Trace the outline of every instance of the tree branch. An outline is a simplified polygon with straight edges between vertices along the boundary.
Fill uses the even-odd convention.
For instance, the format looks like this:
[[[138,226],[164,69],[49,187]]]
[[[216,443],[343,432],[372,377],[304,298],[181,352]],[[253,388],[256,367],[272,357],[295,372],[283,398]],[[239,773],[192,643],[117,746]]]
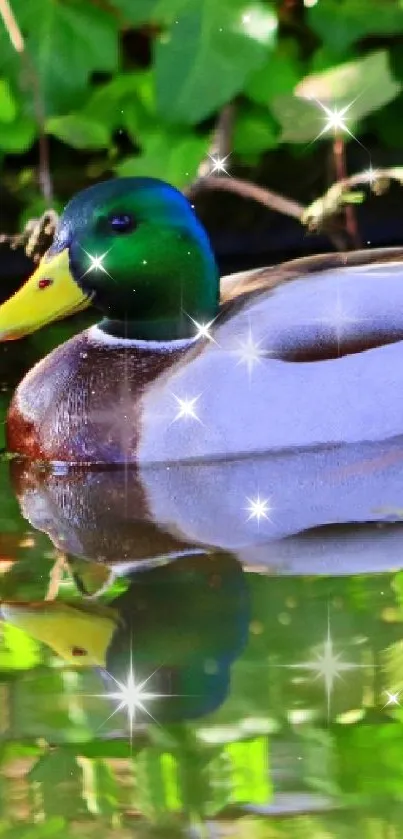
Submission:
[[[347,176],[346,157],[345,142],[342,136],[336,135],[333,142],[333,156],[336,174],[336,179],[338,183],[345,181]],[[355,248],[359,250],[360,244],[360,240],[357,222],[354,209],[351,205],[347,204],[344,208],[346,231],[348,238]]]
[[[0,0],[0,13],[12,44],[25,64],[26,76],[34,94],[34,101],[35,113],[39,134],[39,181],[42,193],[47,202],[51,202],[53,195],[53,189],[49,161],[49,149],[48,140],[45,128],[45,116],[40,81],[26,48],[25,42],[14,13],[8,0]]]
[[[39,218],[30,219],[21,233],[14,235],[0,234],[0,243],[4,243],[8,242],[10,248],[14,250],[21,247],[25,252],[27,256],[35,262],[39,262],[42,257],[51,245],[53,241],[58,222],[58,215],[54,210],[49,209]]]
[[[9,0],[0,0],[0,13],[2,17],[11,42],[15,50],[19,53],[24,53],[25,45],[23,37],[8,1]]]
[[[208,155],[201,162],[198,169],[197,177],[203,179],[209,176],[212,166],[212,162],[211,158],[215,158],[223,160],[229,156],[231,152],[231,147],[232,135],[235,112],[235,107],[234,103],[230,103],[222,109],[214,132],[211,146]]]
[[[365,186],[377,195],[382,194],[389,186],[391,179],[403,186],[403,166],[376,170],[371,173],[364,171],[343,179],[332,185],[326,193],[315,201],[302,212],[301,221],[310,231],[318,231],[325,227],[327,222],[341,211],[347,204],[362,203],[365,194],[361,191],[353,191],[356,186]]]
[[[364,199],[364,193],[360,191],[352,191],[358,186],[364,185],[377,195],[382,194],[388,187],[391,180],[395,180],[403,186],[403,167],[396,167],[376,170],[372,172],[364,171],[348,177],[343,178],[331,186],[325,194],[306,207],[293,200],[280,195],[246,180],[235,178],[212,175],[198,180],[186,190],[186,194],[191,197],[204,190],[217,190],[233,192],[244,198],[254,200],[271,209],[297,219],[311,232],[324,231],[339,250],[345,250],[345,244],[339,230],[334,228],[334,220],[347,206],[356,203],[361,203]]]
[[[187,194],[193,196],[204,190],[216,190],[232,192],[239,195],[244,198],[254,200],[273,210],[301,220],[303,214],[306,208],[297,202],[284,197],[265,188],[246,180],[236,178],[211,175],[202,179],[198,180],[188,188]]]

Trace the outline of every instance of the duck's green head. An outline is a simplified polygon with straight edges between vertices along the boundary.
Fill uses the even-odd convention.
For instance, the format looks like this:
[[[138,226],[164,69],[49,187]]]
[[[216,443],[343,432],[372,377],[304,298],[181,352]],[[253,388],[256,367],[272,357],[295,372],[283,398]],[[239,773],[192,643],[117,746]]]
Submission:
[[[168,340],[191,337],[197,330],[194,324],[213,320],[218,310],[219,281],[217,268],[207,235],[186,198],[177,190],[163,181],[150,178],[123,178],[108,181],[91,187],[79,193],[68,203],[60,220],[54,242],[34,273],[21,289],[0,308],[0,339],[7,340],[23,336],[56,319],[72,313],[92,303],[104,313],[103,329],[111,334],[149,340]]]

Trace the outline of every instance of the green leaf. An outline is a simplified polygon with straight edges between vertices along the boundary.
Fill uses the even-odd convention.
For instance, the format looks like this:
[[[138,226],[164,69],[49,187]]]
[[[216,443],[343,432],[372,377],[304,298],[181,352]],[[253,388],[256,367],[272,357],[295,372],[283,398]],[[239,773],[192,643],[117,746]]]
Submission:
[[[340,53],[325,45],[324,45],[313,53],[307,69],[307,74],[317,73],[339,65],[341,60],[345,62],[355,59],[354,49],[344,50],[341,57]]]
[[[67,4],[50,0],[32,0],[28,3],[23,0],[15,0],[13,7],[20,24],[27,36],[27,44],[35,69],[38,74],[47,114],[58,113],[66,109],[66,102],[77,105],[77,92],[86,87],[91,73],[95,71],[113,72],[118,67],[118,23],[114,15],[105,11],[98,6],[73,0]]]
[[[0,79],[0,121],[3,123],[10,123],[15,119],[17,110],[15,101],[10,88],[9,82],[5,79]]]
[[[71,114],[66,116],[54,117],[47,120],[46,127],[47,132],[77,149],[97,149],[107,147],[109,142],[109,131],[102,123],[93,121],[79,114]]]
[[[2,20],[1,19],[0,32],[0,69],[3,76],[18,84],[21,68],[21,60],[19,55],[11,44],[10,38]]]
[[[23,153],[29,149],[34,141],[37,130],[35,122],[31,117],[20,115],[12,122],[2,124],[0,132],[0,149],[8,153]]]
[[[290,94],[294,89],[298,83],[301,77],[301,72],[299,63],[294,56],[291,50],[286,51],[278,49],[270,55],[264,65],[252,75],[245,89],[246,95],[256,103],[267,107],[275,96]]]
[[[190,4],[173,25],[168,33],[162,36],[155,49],[155,64],[157,107],[160,114],[166,120],[191,124],[199,122],[222,106],[243,89],[250,74],[263,64],[267,56],[267,50],[274,42],[277,24],[275,13],[269,6],[257,3],[250,8],[248,24],[244,24],[245,3],[238,0],[205,0],[200,4]]]
[[[326,122],[326,114],[320,103],[330,108],[346,108],[345,119],[348,129],[353,132],[355,123],[392,100],[397,96],[403,86],[391,76],[386,51],[376,51],[362,58],[342,64],[337,67],[309,76],[302,80],[295,90],[295,96],[276,97],[271,104],[271,109],[282,127],[281,141],[285,142],[300,143],[312,141],[322,132]],[[328,137],[327,131],[323,136]]]
[[[111,0],[111,5],[118,10],[126,21],[136,26],[140,24],[149,23],[168,23],[174,20],[180,9],[187,4],[190,0]]]
[[[192,181],[196,175],[199,164],[203,158],[209,146],[209,137],[190,134],[179,134],[157,131],[150,134],[144,144],[142,153],[137,157],[130,157],[116,165],[116,171],[119,176],[149,176],[163,179],[175,186],[180,188]]]
[[[155,111],[153,83],[151,73],[142,71],[117,75],[109,82],[95,89],[83,110],[83,114],[90,119],[108,126],[112,131],[121,126],[129,129],[129,133],[134,123],[137,125],[149,121],[149,116]]]
[[[308,24],[315,33],[328,45],[340,53],[344,53],[347,48],[356,41],[371,34],[375,35],[401,33],[403,26],[403,8],[397,2],[384,2],[380,5],[379,0],[323,0],[308,10],[307,15]]]
[[[233,138],[234,150],[237,154],[246,156],[259,154],[269,149],[277,147],[279,131],[278,127],[268,111],[261,108],[256,107],[245,109],[237,115]]]

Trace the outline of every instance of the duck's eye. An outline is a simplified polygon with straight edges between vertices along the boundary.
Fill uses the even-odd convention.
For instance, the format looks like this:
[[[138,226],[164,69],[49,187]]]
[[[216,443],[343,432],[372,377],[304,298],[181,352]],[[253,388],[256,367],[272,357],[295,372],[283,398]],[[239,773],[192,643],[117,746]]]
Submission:
[[[110,217],[109,221],[109,225],[112,230],[117,233],[126,233],[131,231],[134,229],[135,225],[133,217],[131,215],[122,213],[123,214],[115,214]]]
[[[79,657],[86,656],[87,654],[86,650],[80,647],[74,646],[72,649],[72,655],[75,657]]]

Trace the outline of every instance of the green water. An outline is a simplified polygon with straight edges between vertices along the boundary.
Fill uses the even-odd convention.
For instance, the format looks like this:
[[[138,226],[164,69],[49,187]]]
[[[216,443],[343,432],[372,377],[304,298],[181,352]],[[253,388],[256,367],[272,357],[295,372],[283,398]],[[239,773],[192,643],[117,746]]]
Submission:
[[[225,550],[217,537],[218,506],[210,522],[203,506],[203,542],[198,516],[157,518],[144,498],[144,479],[135,474],[45,473],[2,461],[0,465],[0,596],[3,611],[0,640],[0,838],[78,837],[209,836],[318,838],[358,836],[391,839],[403,835],[403,711],[398,700],[403,681],[403,552],[399,551],[400,525],[396,523],[392,542],[386,542],[389,531],[370,524],[362,541],[362,526],[339,531],[357,538],[357,547],[385,538],[382,563],[375,563],[364,550],[351,575],[344,564],[335,577],[334,534],[312,531],[299,574],[297,555],[288,566],[281,551],[262,538],[268,520],[250,521],[250,543]],[[131,679],[144,690],[130,714],[123,692]],[[3,417],[10,393],[5,389],[0,397]],[[177,507],[188,511],[188,498],[178,499]],[[322,545],[321,562],[316,561],[315,544]],[[326,554],[331,548],[333,558],[327,567]]]

